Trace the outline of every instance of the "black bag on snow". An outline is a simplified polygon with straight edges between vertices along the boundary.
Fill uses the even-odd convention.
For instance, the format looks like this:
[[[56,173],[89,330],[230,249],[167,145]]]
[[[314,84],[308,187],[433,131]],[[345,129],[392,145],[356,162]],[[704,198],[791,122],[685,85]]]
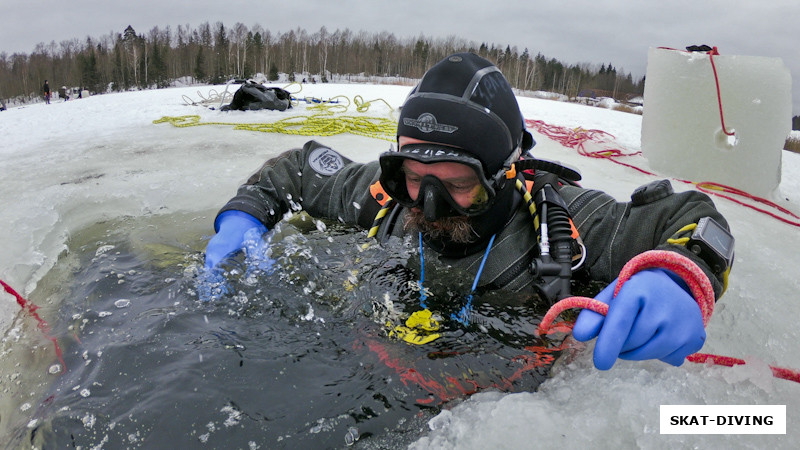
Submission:
[[[288,91],[275,87],[267,87],[251,81],[248,81],[236,91],[230,104],[222,107],[221,110],[225,111],[230,110],[241,110],[241,111],[265,109],[283,111],[291,107],[291,95]]]

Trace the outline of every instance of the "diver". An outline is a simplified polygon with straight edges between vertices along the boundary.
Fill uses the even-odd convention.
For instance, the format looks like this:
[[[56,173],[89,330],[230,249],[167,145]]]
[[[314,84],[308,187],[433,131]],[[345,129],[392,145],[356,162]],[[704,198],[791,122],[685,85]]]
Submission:
[[[535,158],[530,151],[534,144],[509,83],[496,66],[473,53],[458,53],[447,57],[430,68],[404,102],[398,122],[397,148],[380,155],[379,160],[364,164],[353,162],[315,140],[267,161],[219,212],[214,222],[215,234],[206,247],[205,264],[209,270],[243,247],[245,233],[253,229],[264,234],[297,204],[313,217],[328,218],[367,229],[380,242],[394,236],[418,236],[421,254],[434,251],[442,262],[476,274],[473,287],[537,293],[553,302],[570,295],[570,278],[577,275],[608,284],[595,298],[611,306],[607,317],[584,309],[574,325],[573,336],[581,342],[597,338],[593,359],[597,369],[609,370],[617,359],[636,360],[658,359],[676,366],[702,347],[706,338],[701,311],[684,282],[671,271],[657,267],[636,273],[614,297],[616,278],[624,264],[638,254],[656,249],[672,251],[694,262],[711,283],[717,300],[724,293],[732,260],[733,240],[726,222],[707,195],[696,191],[674,193],[668,181],[661,180],[636,189],[629,202],[619,202],[605,192],[579,187],[580,173],[561,165]]]

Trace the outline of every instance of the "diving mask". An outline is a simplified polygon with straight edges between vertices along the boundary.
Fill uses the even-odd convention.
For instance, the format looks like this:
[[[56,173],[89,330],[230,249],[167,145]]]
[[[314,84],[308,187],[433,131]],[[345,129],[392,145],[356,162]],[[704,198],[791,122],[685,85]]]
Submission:
[[[381,174],[381,184],[386,192],[390,196],[402,206],[408,208],[417,208],[423,211],[426,220],[433,221],[441,217],[464,216],[473,217],[484,213],[490,209],[506,178],[504,169],[491,178],[487,178],[481,162],[462,150],[442,145],[422,143],[405,145],[398,151],[386,152],[380,156]],[[434,175],[424,175],[417,181],[410,181],[419,184],[417,196],[414,200],[408,190],[407,172],[403,165],[406,160],[411,160],[426,164],[442,162],[453,162],[463,164],[474,171],[478,184],[471,188],[469,193],[472,197],[472,204],[463,207],[452,197],[459,187],[448,185]],[[514,152],[512,159],[518,159],[519,154]]]

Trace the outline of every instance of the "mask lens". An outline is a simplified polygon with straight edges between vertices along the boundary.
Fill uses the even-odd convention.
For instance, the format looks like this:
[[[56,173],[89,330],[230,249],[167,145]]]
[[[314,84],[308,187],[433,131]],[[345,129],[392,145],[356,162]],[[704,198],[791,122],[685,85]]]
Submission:
[[[437,217],[462,216],[471,216],[479,214],[487,210],[490,205],[493,194],[478,178],[460,179],[456,182],[440,179],[433,175],[425,175],[421,177],[414,173],[406,173],[405,183],[407,188],[404,192],[411,199],[409,192],[416,194],[416,199],[408,202],[408,206],[422,209],[428,212],[436,211]],[[430,215],[426,213],[427,219],[431,220]]]
[[[476,186],[473,192],[473,200],[472,204],[469,209],[481,212],[488,208],[490,198],[489,193],[484,185],[480,184]]]

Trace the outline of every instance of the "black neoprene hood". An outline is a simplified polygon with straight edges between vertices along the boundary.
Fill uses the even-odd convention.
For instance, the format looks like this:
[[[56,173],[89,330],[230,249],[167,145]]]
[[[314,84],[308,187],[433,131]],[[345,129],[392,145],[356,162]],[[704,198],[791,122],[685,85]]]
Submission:
[[[482,163],[487,176],[493,176],[516,148],[527,150],[532,146],[532,136],[525,130],[524,122],[511,86],[496,66],[489,61],[471,53],[458,53],[445,58],[427,71],[420,82],[412,91],[402,106],[398,126],[398,135],[461,148]]]

